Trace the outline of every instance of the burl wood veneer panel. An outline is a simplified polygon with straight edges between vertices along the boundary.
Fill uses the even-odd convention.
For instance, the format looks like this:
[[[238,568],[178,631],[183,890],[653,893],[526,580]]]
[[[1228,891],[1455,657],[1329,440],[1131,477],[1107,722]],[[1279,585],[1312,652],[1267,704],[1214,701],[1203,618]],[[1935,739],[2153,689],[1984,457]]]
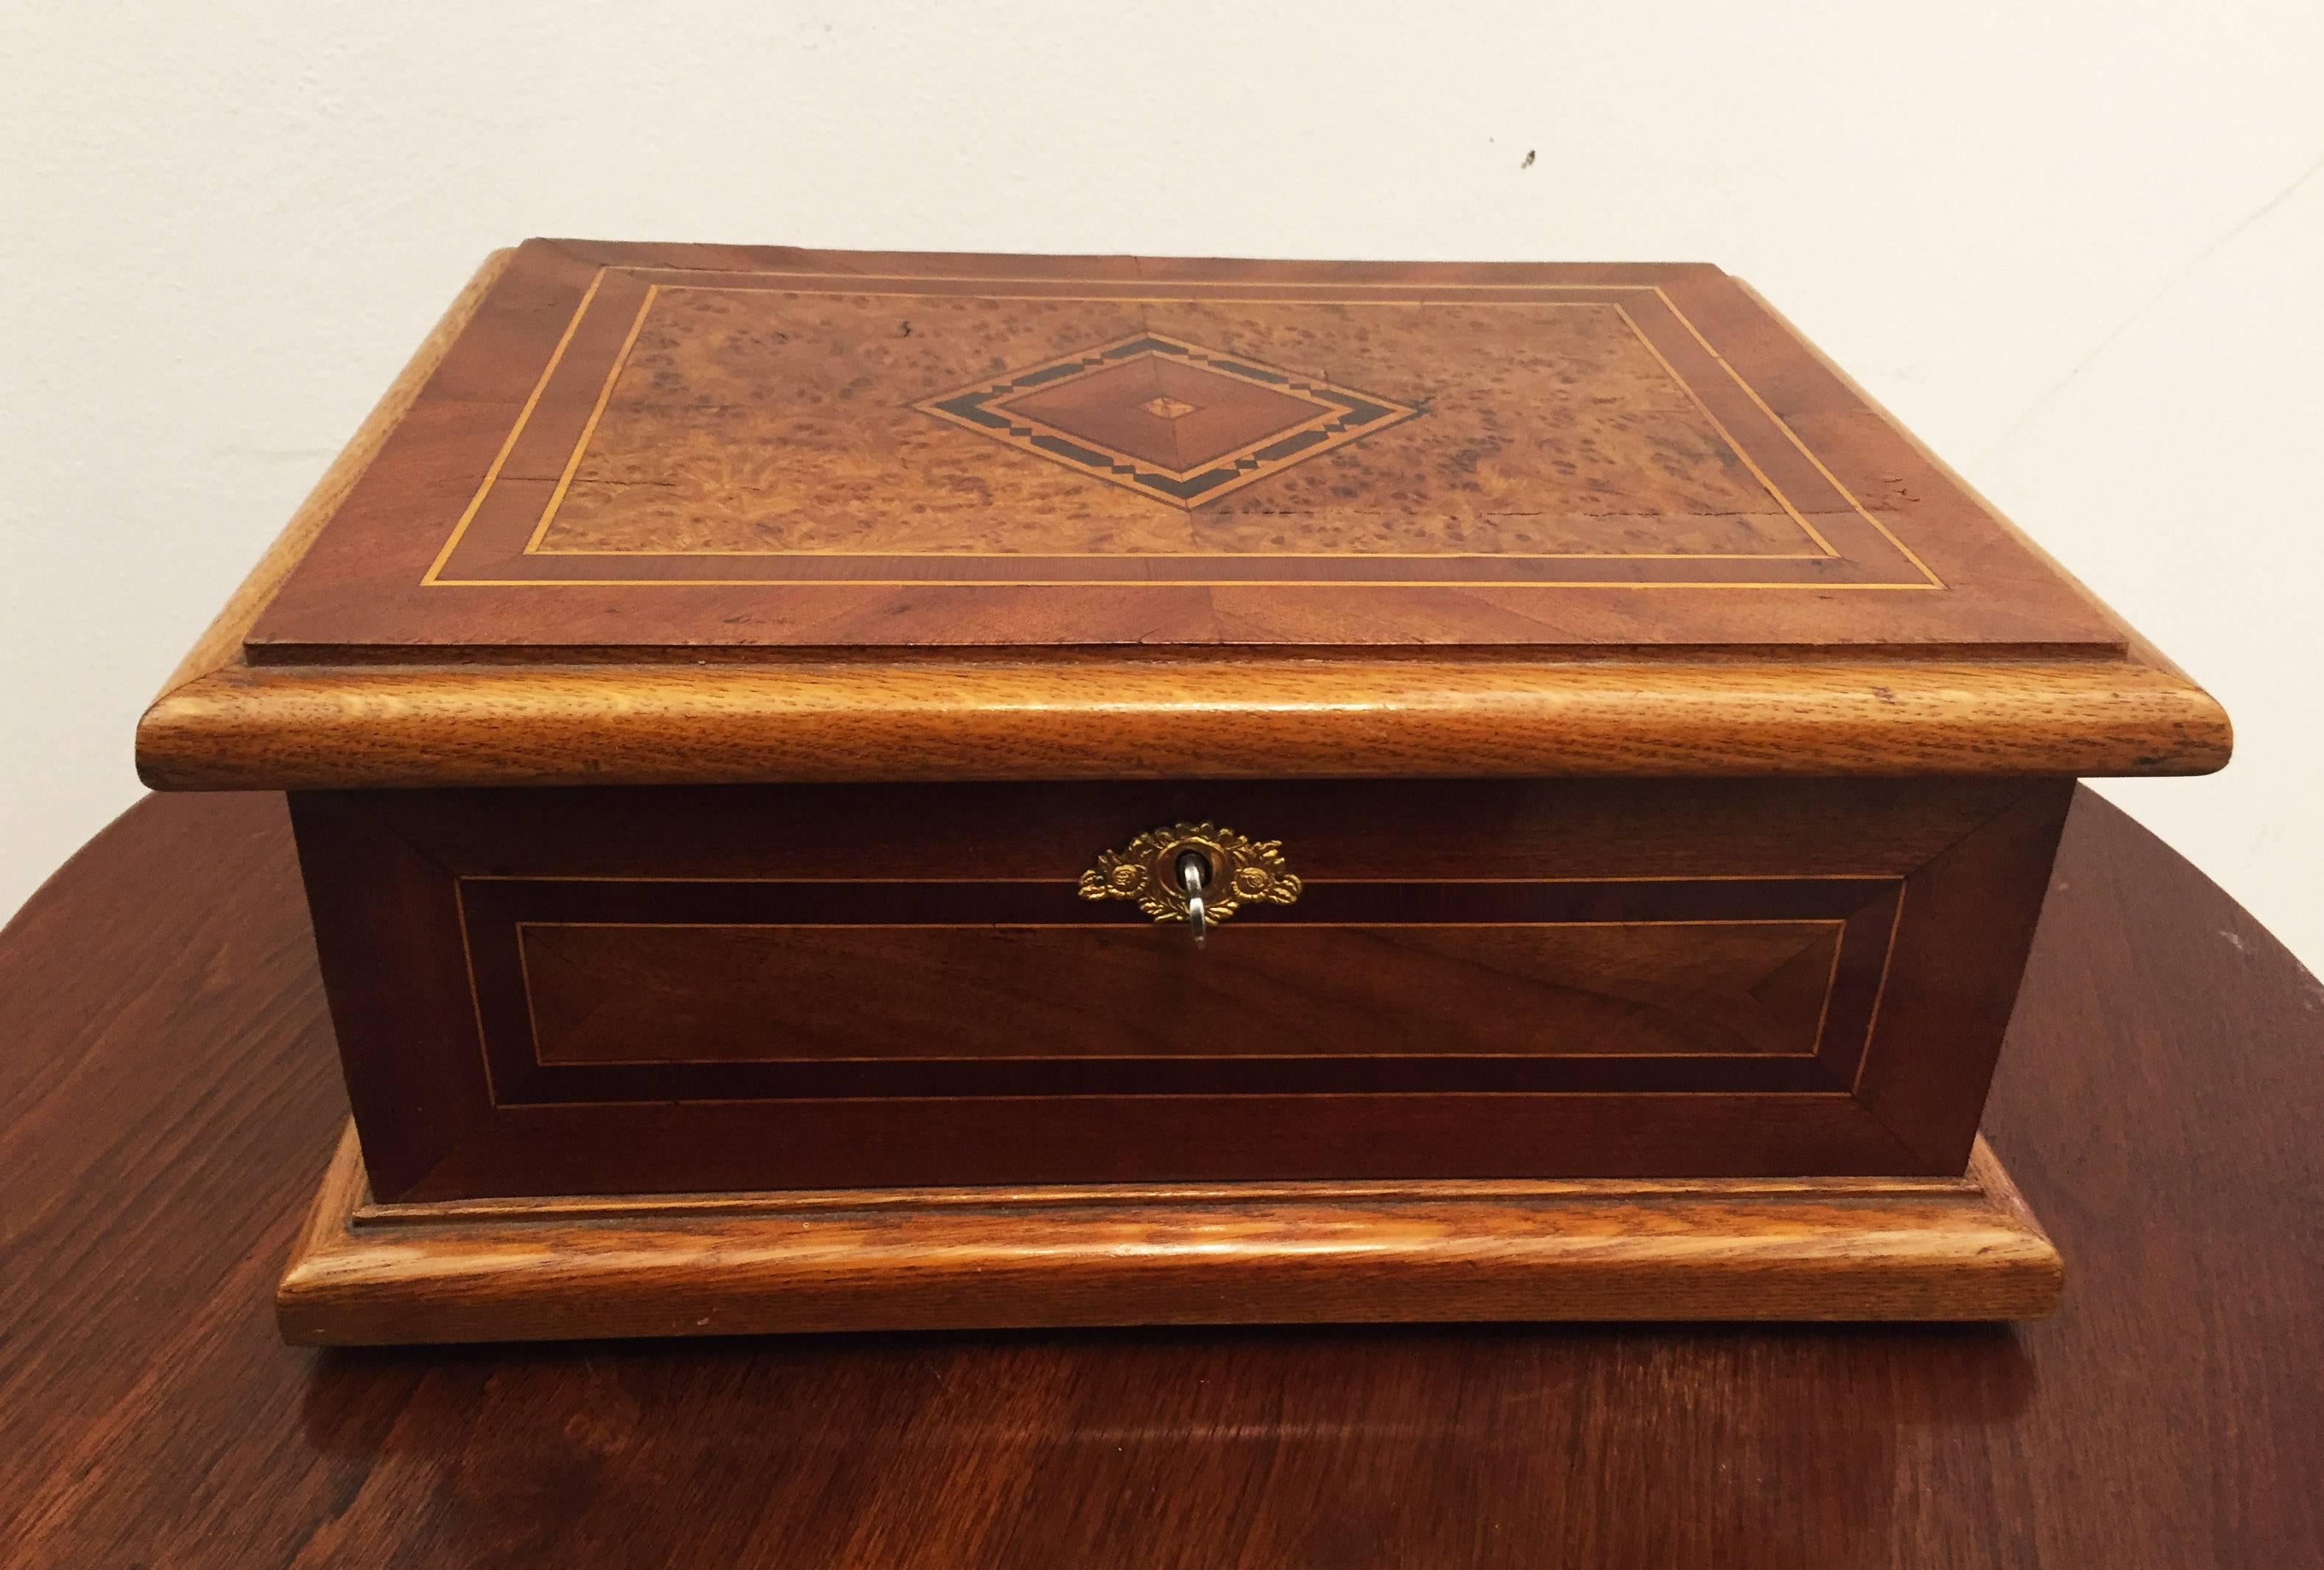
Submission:
[[[518,252],[249,639],[254,659],[294,660],[492,647],[650,649],[1004,644],[1849,645],[2114,651],[2123,640],[2098,608],[1925,458],[1717,268],[1377,266],[721,252],[717,254],[533,241]]]
[[[564,494],[547,508],[531,550],[540,554],[1095,557],[1097,564],[1038,570],[1123,576],[1138,556],[1543,556],[1821,555],[1816,538],[1790,515],[1611,301],[1517,305],[1145,305],[1008,300],[908,301],[905,321],[893,297],[678,288],[656,292]],[[512,462],[501,483],[562,476]],[[866,398],[862,382],[884,376],[899,401]],[[1213,571],[1209,563],[1173,562],[1173,574]]]

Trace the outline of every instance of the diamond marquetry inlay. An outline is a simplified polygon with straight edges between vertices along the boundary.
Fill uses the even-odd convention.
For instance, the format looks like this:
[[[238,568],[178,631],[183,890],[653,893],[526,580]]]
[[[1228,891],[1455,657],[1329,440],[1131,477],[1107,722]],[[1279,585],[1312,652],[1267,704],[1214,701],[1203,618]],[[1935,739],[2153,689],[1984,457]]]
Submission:
[[[1209,502],[1312,457],[1346,445],[1422,412],[1410,405],[1158,334],[1142,334],[1024,369],[918,404],[923,411],[993,439],[1162,500],[1189,506]]]

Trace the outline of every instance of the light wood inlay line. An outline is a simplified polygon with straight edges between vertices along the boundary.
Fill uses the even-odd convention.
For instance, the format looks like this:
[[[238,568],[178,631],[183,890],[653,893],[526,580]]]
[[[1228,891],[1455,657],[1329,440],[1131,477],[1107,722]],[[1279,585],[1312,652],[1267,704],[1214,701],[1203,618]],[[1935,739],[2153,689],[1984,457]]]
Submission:
[[[1850,506],[1882,533],[1928,580],[1931,586],[1945,586],[1934,572],[1878,518],[1868,511],[1796,433],[1718,350],[1658,285],[1653,291],[1673,315],[1718,363],[1738,387],[1755,403],[1835,490],[1849,501]]]
[[[639,306],[623,341],[614,356],[592,410],[558,478],[558,484],[525,547],[527,554],[537,552],[567,493],[580,466],[657,298],[658,287],[650,285]]]
[[[607,270],[600,267],[591,280],[478,488],[423,577],[423,584],[433,585],[445,581],[440,575],[461,541],[521,436],[547,386],[554,376],[573,337],[595,298]]]

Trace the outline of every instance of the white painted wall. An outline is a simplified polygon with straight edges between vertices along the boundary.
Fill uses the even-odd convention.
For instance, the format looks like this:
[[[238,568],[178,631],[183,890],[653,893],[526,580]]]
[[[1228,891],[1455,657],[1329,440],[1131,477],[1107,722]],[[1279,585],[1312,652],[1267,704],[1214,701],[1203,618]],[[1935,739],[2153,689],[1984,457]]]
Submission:
[[[14,0],[0,15],[0,913],[134,796],[130,728],[142,705],[486,249],[530,234],[906,247],[1420,258],[1714,259],[1753,281],[1937,448],[2224,698],[2240,726],[2239,757],[2222,777],[2107,788],[2324,969],[2324,756],[2316,690],[2324,649],[2324,10],[2309,0],[2057,0],[1954,4],[605,4],[585,0],[352,5],[281,0],[143,7]]]

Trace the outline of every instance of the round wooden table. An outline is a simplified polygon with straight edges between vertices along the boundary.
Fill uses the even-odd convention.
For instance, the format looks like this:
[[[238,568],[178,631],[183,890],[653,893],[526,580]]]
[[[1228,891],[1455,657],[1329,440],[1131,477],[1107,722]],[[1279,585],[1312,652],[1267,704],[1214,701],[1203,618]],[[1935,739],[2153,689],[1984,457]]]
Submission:
[[[2069,1261],[2065,1305],[2052,1320],[2014,1327],[1412,1327],[871,1336],[321,1353],[282,1347],[271,1322],[271,1287],[345,1110],[282,808],[276,798],[155,798],[113,825],[38,893],[0,942],[0,1562],[73,1570],[213,1566],[1018,1566],[1086,1570],[1141,1566],[1799,1565],[2292,1566],[2324,1556],[2324,990],[2228,899],[2140,828],[2086,793],[2069,832],[1986,1127]]]

